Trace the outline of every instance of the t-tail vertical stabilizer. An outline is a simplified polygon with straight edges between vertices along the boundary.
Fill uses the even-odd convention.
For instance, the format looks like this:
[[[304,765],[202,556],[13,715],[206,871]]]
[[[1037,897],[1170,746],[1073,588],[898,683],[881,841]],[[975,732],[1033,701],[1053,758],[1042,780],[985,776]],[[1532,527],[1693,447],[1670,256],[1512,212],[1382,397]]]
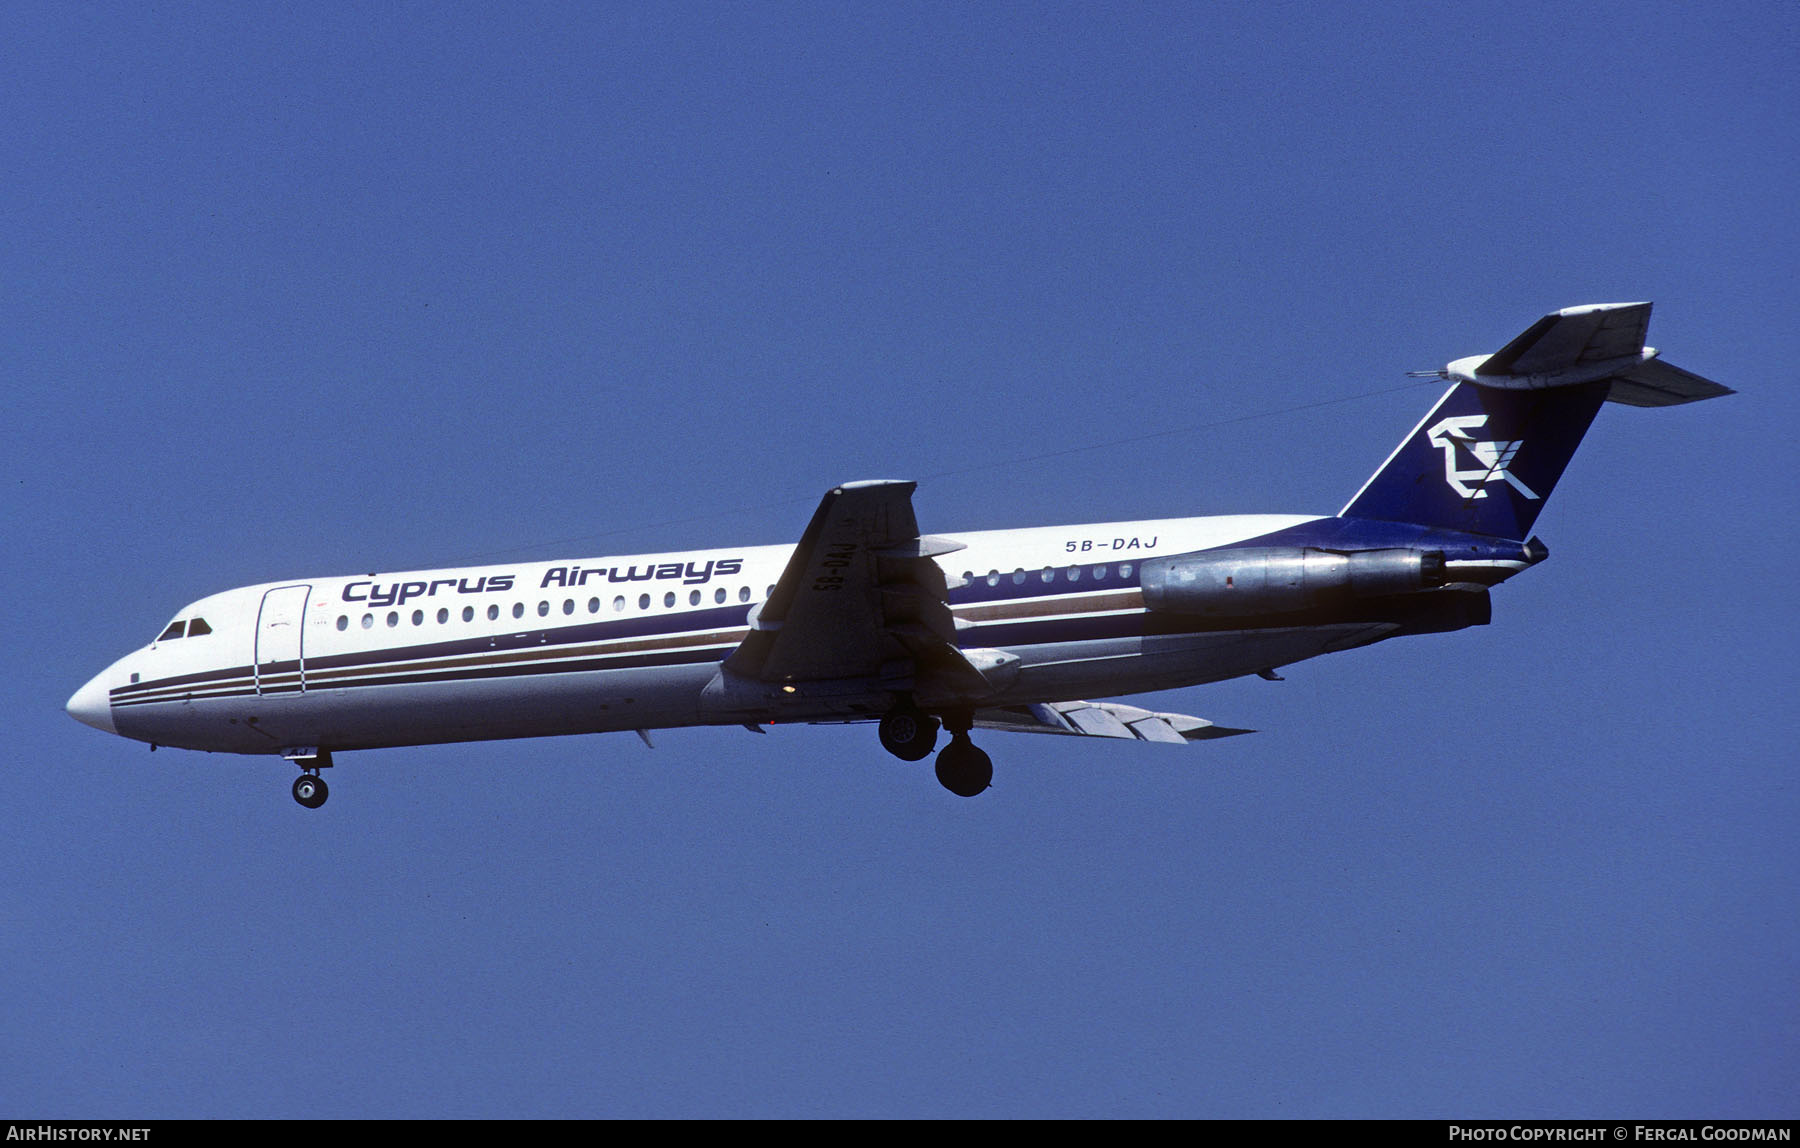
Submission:
[[[1644,343],[1651,303],[1622,303],[1569,308],[1545,316],[1496,354],[1460,359],[1433,373],[1455,383],[1341,512],[1339,517],[1400,522],[1511,539],[1524,540],[1602,403],[1608,400],[1636,406],[1669,406],[1732,393],[1730,389],[1662,362]]]

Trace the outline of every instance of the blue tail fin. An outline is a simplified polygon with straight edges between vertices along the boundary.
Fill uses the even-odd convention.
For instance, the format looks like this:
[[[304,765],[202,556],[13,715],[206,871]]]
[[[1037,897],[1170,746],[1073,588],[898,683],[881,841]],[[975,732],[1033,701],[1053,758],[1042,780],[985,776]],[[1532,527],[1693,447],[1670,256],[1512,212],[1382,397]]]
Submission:
[[[1435,373],[1455,384],[1338,516],[1400,522],[1519,540],[1524,540],[1603,401],[1650,407],[1679,405],[1734,393],[1727,387],[1663,362],[1657,351],[1644,345],[1651,308],[1650,302],[1582,305],[1547,314],[1497,353],[1458,359]]]
[[[1609,391],[1610,380],[1539,390],[1506,390],[1462,382],[1453,386],[1338,515],[1401,522],[1511,539],[1524,540]]]

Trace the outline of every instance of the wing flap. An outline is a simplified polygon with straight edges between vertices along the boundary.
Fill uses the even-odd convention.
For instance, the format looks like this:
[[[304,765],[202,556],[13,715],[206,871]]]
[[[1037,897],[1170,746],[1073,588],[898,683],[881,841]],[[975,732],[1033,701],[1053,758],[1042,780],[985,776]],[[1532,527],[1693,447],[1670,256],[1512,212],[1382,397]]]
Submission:
[[[1129,728],[1133,735],[1142,740],[1176,744],[1184,744],[1186,740],[1165,719],[1158,717],[1151,717],[1129,723]]]
[[[974,726],[985,729],[1136,740],[1173,744],[1248,734],[1256,731],[1219,726],[1209,721],[1186,715],[1154,712],[1121,703],[1076,700],[1024,706],[995,707],[975,711]]]
[[[1065,712],[1064,716],[1083,735],[1125,739],[1132,739],[1136,736],[1131,729],[1114,714],[1102,706],[1086,706]]]

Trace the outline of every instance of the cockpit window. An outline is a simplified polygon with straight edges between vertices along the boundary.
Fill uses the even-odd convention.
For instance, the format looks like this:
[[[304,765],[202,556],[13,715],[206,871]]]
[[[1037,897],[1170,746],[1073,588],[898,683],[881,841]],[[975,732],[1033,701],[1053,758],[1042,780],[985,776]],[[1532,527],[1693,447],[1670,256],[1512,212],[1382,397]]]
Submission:
[[[179,620],[170,624],[157,640],[164,641],[183,637],[185,626],[185,620]]]
[[[205,620],[200,618],[195,618],[190,621],[186,636],[191,637],[210,634],[212,630]]]

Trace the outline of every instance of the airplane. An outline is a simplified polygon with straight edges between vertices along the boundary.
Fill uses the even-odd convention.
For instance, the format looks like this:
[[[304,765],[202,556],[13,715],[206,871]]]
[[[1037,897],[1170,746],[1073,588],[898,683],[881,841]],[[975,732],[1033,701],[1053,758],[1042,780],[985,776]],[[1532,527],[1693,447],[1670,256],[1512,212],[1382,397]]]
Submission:
[[[294,579],[227,590],[183,606],[149,645],[124,656],[80,688],[66,705],[73,718],[103,731],[158,746],[284,758],[300,769],[291,793],[304,808],[323,806],[334,754],[385,747],[620,731],[702,726],[872,722],[886,751],[910,762],[936,753],[935,776],[949,792],[973,797],[991,786],[993,762],[970,738],[978,728],[1182,744],[1252,732],[1105,699],[1275,672],[1288,664],[1401,636],[1453,631],[1490,622],[1490,588],[1548,557],[1531,528],[1602,403],[1667,407],[1735,392],[1663,361],[1645,342],[1650,302],[1576,306],[1547,314],[1494,354],[1459,359],[1434,372],[1451,386],[1337,515],[1235,515],[939,534],[919,530],[909,481],[849,481],[828,491],[796,544]]]

